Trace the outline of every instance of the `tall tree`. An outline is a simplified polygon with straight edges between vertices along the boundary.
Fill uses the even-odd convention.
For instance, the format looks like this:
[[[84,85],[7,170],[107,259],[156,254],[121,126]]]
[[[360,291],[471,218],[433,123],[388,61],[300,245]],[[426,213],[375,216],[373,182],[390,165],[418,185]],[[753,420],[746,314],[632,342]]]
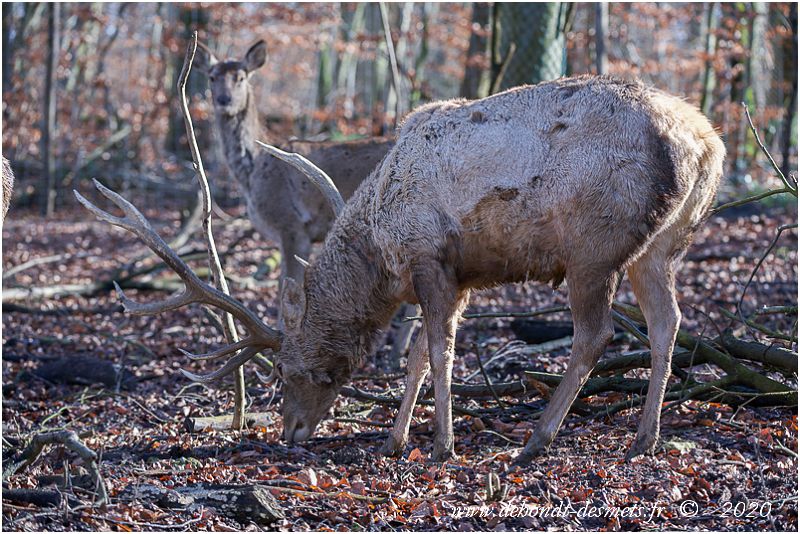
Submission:
[[[488,48],[488,29],[490,14],[489,4],[484,2],[474,2],[472,14],[472,29],[467,54],[465,70],[460,91],[461,96],[470,99],[484,97],[488,92],[488,71],[486,67]]]
[[[791,170],[790,156],[792,140],[792,130],[795,122],[797,109],[798,79],[797,73],[798,65],[798,43],[797,28],[798,22],[797,3],[792,2],[790,6],[789,22],[790,35],[784,39],[784,82],[788,90],[784,99],[786,112],[783,119],[781,147],[782,158],[781,167],[782,171],[786,177]]]
[[[54,211],[56,194],[55,183],[56,164],[54,150],[52,142],[55,136],[56,124],[56,109],[57,105],[56,78],[59,57],[60,43],[59,29],[60,25],[60,3],[55,2],[49,4],[48,17],[48,51],[45,83],[43,120],[42,153],[45,160],[45,171],[43,175],[40,194],[41,202],[40,209],[42,216],[50,217]]]
[[[704,25],[703,29],[704,37],[704,56],[705,61],[703,79],[701,101],[701,109],[705,115],[709,115],[711,109],[714,86],[715,86],[715,76],[713,60],[717,45],[717,40],[716,33],[720,16],[719,11],[715,2],[704,4]]]
[[[202,35],[208,24],[209,18],[207,10],[197,4],[175,4],[167,3],[168,18],[177,30],[178,49],[183,50],[191,36],[192,32],[198,30]],[[184,138],[185,132],[183,117],[177,106],[169,105],[169,132],[166,139],[166,147],[168,151],[188,159],[190,155],[187,142]],[[174,102],[178,100],[177,82],[184,59],[182,53],[174,53],[166,76],[172,80],[169,84],[170,92],[167,102]],[[206,83],[204,76],[192,76],[188,82],[186,89],[189,103],[195,95],[204,94]],[[197,140],[200,146],[210,146],[210,129],[196,131]]]
[[[602,2],[595,2],[595,56],[596,74],[600,75],[607,74],[608,66],[607,41],[609,9],[608,3]]]
[[[563,2],[558,3],[495,3],[493,15],[492,70],[493,77],[492,92],[527,83],[536,83],[557,78],[565,73],[565,34],[571,21],[574,4]]]

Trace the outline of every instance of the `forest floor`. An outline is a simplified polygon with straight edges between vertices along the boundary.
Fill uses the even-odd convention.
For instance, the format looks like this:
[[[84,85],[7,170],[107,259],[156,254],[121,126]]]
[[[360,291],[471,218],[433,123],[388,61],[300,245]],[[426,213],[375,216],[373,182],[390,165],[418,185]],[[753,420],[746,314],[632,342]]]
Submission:
[[[639,422],[639,407],[609,416],[570,414],[549,452],[524,469],[509,466],[537,421],[518,406],[534,413],[546,404],[546,391],[530,390],[526,397],[506,397],[502,409],[494,398],[475,400],[454,397],[472,416],[455,415],[456,459],[444,464],[432,462],[432,406],[417,406],[404,459],[384,459],[378,452],[396,408],[341,395],[311,441],[289,448],[282,440],[279,395],[247,369],[249,411],[267,413],[267,419],[244,431],[188,431],[186,418],[230,413],[233,397],[229,381],[207,387],[190,383],[178,369],[202,370],[177,351],[203,352],[221,341],[198,307],[142,319],[118,312],[114,293],[103,288],[91,295],[19,300],[3,309],[3,454],[7,460],[37,431],[73,429],[97,455],[111,501],[106,509],[91,508],[92,492],[79,482],[86,465],[60,447],[46,448],[36,463],[3,481],[2,530],[529,530],[797,530],[797,408],[760,408],[748,403],[735,408],[709,400],[667,404],[661,421],[664,446],[655,456],[623,461]],[[54,255],[64,256],[4,277],[3,289],[107,281],[117,267],[143,252],[134,237],[75,210],[47,221],[13,209],[3,229],[3,268]],[[769,214],[732,213],[712,218],[699,232],[677,277],[685,330],[708,336],[732,326],[719,309],[733,310],[749,274],[782,223],[796,222],[796,213],[773,209]],[[220,251],[236,241],[235,258],[225,257],[234,295],[271,322],[276,318],[276,274],[259,272],[274,251],[246,233],[249,225],[242,220],[216,225]],[[213,507],[169,501],[169,491],[196,485],[265,485],[285,517],[271,521],[223,514]],[[785,232],[746,293],[744,307],[797,306],[797,233]],[[512,318],[464,319],[457,338],[454,382],[485,384],[475,353],[485,362],[515,337]],[[472,299],[468,312],[523,311],[567,303],[567,290],[532,283],[479,292]],[[564,372],[570,347],[562,347],[531,357],[511,349],[486,367],[493,383],[519,380],[525,370]],[[352,382],[360,391],[399,399],[403,389],[403,372],[386,361],[388,344],[363,365]],[[94,357],[121,366],[115,383],[82,383],[76,370],[41,372],[42,367]],[[7,490],[36,487],[61,481],[62,504],[53,509],[7,501]],[[633,337],[619,334],[603,358],[643,349]],[[173,211],[148,212],[167,236],[178,230]],[[603,407],[624,398],[612,391],[583,400],[591,407]],[[765,318],[769,327],[787,332],[797,327],[778,315]],[[162,298],[166,293],[131,289],[128,296],[143,300]],[[623,302],[636,302],[626,279],[616,297]],[[737,335],[765,340],[763,334],[732,325]],[[496,473],[504,491],[489,491],[487,481]],[[713,366],[694,366],[696,375],[714,375]],[[65,468],[76,479],[65,486]],[[569,319],[568,313],[546,319]],[[648,376],[632,370],[626,376]]]

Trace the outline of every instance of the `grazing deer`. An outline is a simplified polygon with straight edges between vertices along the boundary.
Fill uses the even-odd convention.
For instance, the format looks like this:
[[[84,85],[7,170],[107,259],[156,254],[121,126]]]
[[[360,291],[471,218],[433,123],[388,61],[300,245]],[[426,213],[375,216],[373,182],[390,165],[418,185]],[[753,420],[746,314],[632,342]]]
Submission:
[[[196,57],[197,68],[208,76],[219,136],[222,142],[227,165],[237,181],[245,199],[250,220],[261,236],[278,243],[281,251],[281,280],[287,276],[301,279],[303,266],[292,257],[310,258],[312,244],[323,240],[333,222],[333,215],[325,200],[301,172],[259,149],[254,141],[259,140],[273,143],[263,126],[264,122],[257,108],[250,75],[265,64],[267,52],[265,41],[260,40],[249,49],[242,60],[219,61],[207,47],[199,44]],[[289,151],[301,154],[329,173],[341,194],[347,199],[387,153],[393,143],[384,138],[346,142],[292,142],[288,144]]]
[[[611,302],[620,277],[627,272],[647,322],[652,352],[652,375],[640,426],[628,456],[654,452],[658,437],[660,410],[670,369],[672,349],[680,318],[674,287],[677,264],[711,204],[721,176],[725,148],[705,116],[684,101],[638,83],[585,75],[514,89],[476,101],[456,100],[425,105],[408,116],[390,153],[343,208],[320,253],[305,271],[302,285],[287,279],[281,299],[286,331],[278,332],[257,321],[245,306],[225,299],[200,281],[158,238],[131,205],[110,191],[103,191],[126,211],[126,218],[116,218],[83,201],[97,216],[135,231],[186,281],[187,291],[163,303],[135,304],[122,295],[124,306],[135,313],[152,313],[192,302],[205,302],[235,314],[249,330],[249,338],[200,357],[219,358],[241,350],[217,371],[194,379],[211,380],[224,376],[264,347],[277,350],[274,371],[284,382],[284,436],[289,443],[308,439],[358,365],[402,301],[419,302],[424,315],[423,329],[409,355],[407,386],[397,419],[383,450],[390,455],[401,454],[407,442],[411,415],[423,380],[432,368],[435,399],[434,458],[442,460],[453,454],[450,384],[457,322],[472,289],[522,281],[567,282],[575,332],[570,365],[518,460],[524,464],[550,445],[577,394],[612,337]]]

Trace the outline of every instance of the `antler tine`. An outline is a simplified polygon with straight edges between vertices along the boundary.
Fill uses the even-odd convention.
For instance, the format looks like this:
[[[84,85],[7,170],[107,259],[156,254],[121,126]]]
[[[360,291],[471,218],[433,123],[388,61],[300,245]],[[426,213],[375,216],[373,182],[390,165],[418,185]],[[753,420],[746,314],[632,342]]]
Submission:
[[[244,325],[249,334],[249,345],[258,347],[257,351],[268,348],[279,351],[282,334],[263,323],[256,315],[240,302],[201,280],[166,242],[154,231],[149,222],[135,206],[120,195],[94,180],[95,187],[105,196],[117,205],[125,213],[125,217],[117,217],[102,210],[90,202],[75,190],[74,193],[79,202],[102,220],[129,230],[137,236],[171,268],[183,281],[185,285],[184,291],[159,302],[149,303],[138,303],[126,297],[119,286],[114,284],[125,309],[136,315],[148,315],[166,311],[170,311],[191,303],[204,303],[221,309],[233,315]]]
[[[275,369],[274,365],[272,370],[268,376],[265,376],[256,370],[255,373],[258,379],[264,384],[269,385],[275,382],[278,376],[276,368]]]
[[[218,359],[232,353],[247,347],[253,345],[254,341],[251,337],[247,337],[235,343],[222,347],[219,349],[203,354],[194,354],[179,348],[179,351],[190,359],[197,361],[210,360]]]
[[[125,311],[134,315],[151,315],[166,311],[170,311],[192,303],[196,301],[191,292],[185,289],[179,293],[172,295],[161,301],[149,303],[138,303],[127,296],[115,280],[113,283],[118,297]]]
[[[194,382],[205,383],[209,383],[220,379],[235,371],[240,366],[255,357],[261,349],[257,346],[248,346],[242,350],[239,354],[231,358],[221,367],[217,370],[205,375],[196,374],[182,369],[180,370],[183,375]]]
[[[270,154],[287,163],[295,167],[310,179],[330,202],[336,218],[339,216],[344,208],[345,203],[334,182],[326,173],[306,158],[299,154],[287,152],[257,140],[255,141]]]
[[[101,219],[132,232],[138,237],[190,286],[203,283],[196,275],[152,228],[149,222],[139,210],[122,196],[101,184],[98,180],[92,179],[97,190],[121,209],[126,217],[116,217],[102,210],[87,200],[78,191],[73,191],[79,202]]]

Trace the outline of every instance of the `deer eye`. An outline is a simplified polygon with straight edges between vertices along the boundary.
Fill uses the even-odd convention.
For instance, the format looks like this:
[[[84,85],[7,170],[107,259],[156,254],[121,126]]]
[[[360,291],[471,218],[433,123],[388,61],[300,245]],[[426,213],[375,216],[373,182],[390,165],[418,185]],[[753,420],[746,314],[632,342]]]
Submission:
[[[210,74],[209,79],[211,82],[215,82],[216,80],[216,76],[212,75],[211,76]]]

